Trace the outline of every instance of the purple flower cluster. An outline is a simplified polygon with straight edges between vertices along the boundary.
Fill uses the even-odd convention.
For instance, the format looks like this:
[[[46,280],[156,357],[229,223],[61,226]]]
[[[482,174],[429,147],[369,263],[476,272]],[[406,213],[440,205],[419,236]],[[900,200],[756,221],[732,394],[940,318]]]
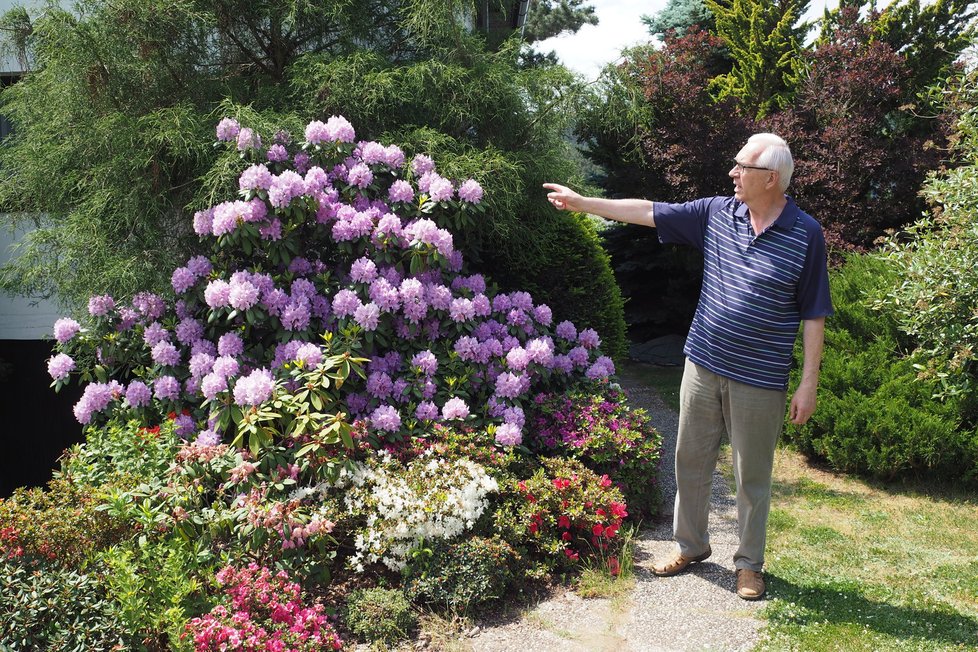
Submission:
[[[532,389],[563,386],[583,378],[602,379],[615,372],[611,360],[600,355],[598,334],[565,321],[552,328],[553,312],[526,292],[501,293],[481,275],[461,275],[463,261],[450,231],[441,227],[440,211],[472,209],[484,199],[484,189],[472,179],[456,183],[439,175],[431,158],[419,153],[407,166],[402,149],[373,142],[355,142],[355,130],[343,117],[308,124],[303,151],[290,154],[289,138],[277,138],[263,151],[259,134],[228,118],[217,126],[218,139],[244,151],[256,149],[269,163],[246,166],[238,180],[241,199],[223,202],[193,215],[194,232],[209,239],[217,260],[227,260],[224,250],[240,258],[242,241],[250,243],[251,269],[215,269],[209,258],[198,255],[172,271],[170,281],[177,301],[168,306],[160,297],[146,293],[119,307],[109,295],[91,298],[88,311],[117,338],[100,344],[99,360],[135,359],[130,368],[148,370],[148,377],[88,385],[75,413],[83,423],[115,404],[124,409],[156,405],[162,412],[175,411],[180,433],[219,440],[219,434],[206,417],[212,408],[232,402],[245,408],[267,402],[278,387],[294,387],[293,375],[319,366],[328,354],[312,334],[347,332],[360,337],[370,361],[364,382],[351,376],[338,394],[348,412],[376,431],[393,435],[412,423],[463,420],[495,426],[496,442],[507,447],[521,443],[525,424],[522,408]],[[53,329],[59,346],[67,350],[48,361],[49,374],[58,382],[76,370],[70,353],[90,338],[75,338],[82,325],[62,318]],[[398,214],[402,208],[417,214],[412,202],[423,193],[434,205],[420,204],[432,216],[406,218]]]
[[[70,340],[79,332],[81,327],[78,322],[70,318],[61,318],[56,321],[53,328],[53,333],[56,340],[59,344],[64,344]]]

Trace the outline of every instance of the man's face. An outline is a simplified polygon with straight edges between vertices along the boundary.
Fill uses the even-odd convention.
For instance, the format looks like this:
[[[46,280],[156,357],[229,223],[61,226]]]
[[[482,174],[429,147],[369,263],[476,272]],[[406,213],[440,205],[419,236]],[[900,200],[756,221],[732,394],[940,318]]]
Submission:
[[[775,180],[776,173],[774,171],[759,167],[756,162],[763,150],[763,145],[753,144],[748,144],[738,152],[735,158],[735,163],[728,174],[734,180],[734,196],[739,200],[746,203],[760,195],[769,192]]]

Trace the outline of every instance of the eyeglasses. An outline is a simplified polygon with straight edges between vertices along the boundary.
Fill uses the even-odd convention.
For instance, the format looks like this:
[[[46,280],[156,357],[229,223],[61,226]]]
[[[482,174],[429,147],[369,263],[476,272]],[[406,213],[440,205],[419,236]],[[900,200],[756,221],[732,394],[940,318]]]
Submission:
[[[748,165],[740,163],[741,162],[734,161],[734,168],[737,172],[742,174],[746,170],[755,170],[774,171],[769,168],[757,166]]]

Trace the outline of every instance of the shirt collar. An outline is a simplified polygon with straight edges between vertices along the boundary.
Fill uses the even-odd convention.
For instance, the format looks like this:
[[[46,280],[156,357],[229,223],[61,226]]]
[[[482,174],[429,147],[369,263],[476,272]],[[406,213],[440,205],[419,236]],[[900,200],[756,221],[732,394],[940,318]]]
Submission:
[[[793,199],[789,196],[785,194],[786,204],[781,213],[772,226],[789,232],[794,226],[798,218],[800,211]],[[748,219],[748,208],[746,204],[738,201],[733,215],[738,218],[744,219]]]

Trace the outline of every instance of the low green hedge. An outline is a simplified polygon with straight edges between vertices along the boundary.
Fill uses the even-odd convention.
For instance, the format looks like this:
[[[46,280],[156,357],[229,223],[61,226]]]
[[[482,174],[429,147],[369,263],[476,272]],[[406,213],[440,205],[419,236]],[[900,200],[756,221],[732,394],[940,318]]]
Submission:
[[[817,410],[806,426],[788,426],[785,438],[802,451],[824,460],[837,470],[856,473],[882,480],[921,479],[978,483],[978,430],[975,426],[975,401],[972,397],[960,396],[937,399],[937,382],[919,378],[913,363],[906,355],[913,345],[899,332],[891,315],[872,309],[870,297],[879,288],[893,281],[891,270],[873,254],[850,256],[841,268],[833,272],[832,285],[836,314],[827,321],[825,350],[821,372]],[[800,374],[800,362],[792,378],[796,385]],[[795,353],[801,361],[801,346]]]

